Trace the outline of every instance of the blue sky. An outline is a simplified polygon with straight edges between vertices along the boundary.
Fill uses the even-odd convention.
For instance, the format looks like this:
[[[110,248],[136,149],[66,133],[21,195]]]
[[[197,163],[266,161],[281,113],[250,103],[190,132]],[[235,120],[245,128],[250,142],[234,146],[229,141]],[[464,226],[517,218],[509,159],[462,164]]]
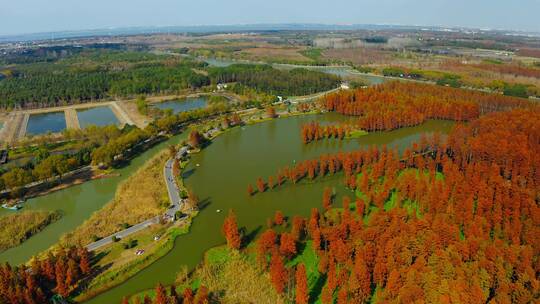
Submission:
[[[438,25],[540,31],[540,0],[333,0],[329,1],[309,0],[168,0],[0,0],[0,35],[55,31],[137,26],[209,25],[230,24],[287,23],[369,24]]]

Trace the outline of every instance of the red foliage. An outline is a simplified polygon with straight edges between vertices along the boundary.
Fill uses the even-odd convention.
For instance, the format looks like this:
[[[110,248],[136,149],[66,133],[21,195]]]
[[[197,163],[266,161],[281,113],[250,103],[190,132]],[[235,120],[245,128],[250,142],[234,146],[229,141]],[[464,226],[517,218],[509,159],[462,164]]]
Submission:
[[[227,244],[229,248],[235,249],[239,249],[241,244],[241,238],[239,233],[237,224],[236,217],[233,210],[230,210],[228,215],[224,222],[222,229],[224,235],[227,241]]]
[[[402,127],[417,125],[428,119],[446,119],[458,121],[468,121],[477,117],[481,114],[527,106],[528,102],[521,99],[505,96],[474,91],[410,82],[390,82],[384,84],[354,91],[343,91],[325,96],[321,103],[326,110],[359,117],[357,123],[359,128],[369,131],[382,130],[390,130]],[[310,139],[309,133],[304,137],[305,132],[303,127],[302,132],[304,138]]]
[[[295,296],[296,304],[308,304],[309,298],[309,292],[306,271],[305,266],[302,264],[298,264],[296,267],[296,272],[295,276],[296,282],[296,294]]]
[[[283,225],[285,221],[285,218],[283,214],[280,210],[279,210],[275,212],[274,219],[274,223],[277,225]]]
[[[295,255],[297,251],[296,246],[296,242],[294,238],[291,234],[287,233],[282,233],[280,239],[280,253],[288,258],[290,258]]]
[[[285,290],[285,286],[287,282],[288,272],[284,265],[283,260],[279,254],[273,254],[271,258],[270,269],[270,275],[271,281],[274,286],[275,290],[279,293],[283,293]]]
[[[400,156],[395,152],[384,148],[325,156],[318,159],[317,164],[334,162],[334,169],[360,176],[357,183],[363,197],[357,199],[355,215],[344,211],[340,217],[331,212],[320,215],[315,208],[306,223],[314,252],[319,255],[319,272],[327,274],[327,280],[321,295],[322,303],[332,303],[336,294],[339,303],[366,303],[374,292],[373,287],[378,286],[377,299],[383,303],[395,301],[433,303],[445,302],[484,303],[488,302],[523,303],[533,302],[540,290],[540,264],[537,259],[540,254],[540,208],[537,201],[540,195],[540,113],[537,109],[519,110],[489,114],[467,124],[457,126],[444,142],[440,136],[423,138]],[[282,257],[273,253],[274,268],[284,270]],[[383,205],[393,195],[393,207]],[[328,189],[323,196],[323,201],[329,201]],[[284,288],[285,276],[281,276],[280,285]],[[344,205],[348,206],[351,202],[344,197]],[[369,215],[369,222],[364,222],[365,215]],[[328,210],[332,206],[327,202],[325,206]],[[368,207],[374,203],[379,209]]]
[[[89,262],[82,267],[81,261],[90,259],[89,254],[83,247],[73,247],[68,249],[61,249],[55,254],[49,253],[45,259],[40,260],[36,259],[32,263],[31,271],[24,265],[12,268],[8,263],[0,267],[0,303],[48,303],[55,292],[67,298],[74,291],[81,280],[85,278],[82,274],[86,274],[91,271]]]

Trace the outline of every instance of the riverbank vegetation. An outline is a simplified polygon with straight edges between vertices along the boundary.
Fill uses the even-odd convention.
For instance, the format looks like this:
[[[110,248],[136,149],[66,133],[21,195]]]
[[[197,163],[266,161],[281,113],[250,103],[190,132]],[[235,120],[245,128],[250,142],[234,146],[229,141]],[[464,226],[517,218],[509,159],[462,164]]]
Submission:
[[[158,215],[161,215],[169,205],[163,173],[163,167],[168,156],[167,151],[162,151],[139,169],[124,182],[118,188],[113,200],[91,216],[91,217],[75,230],[62,237],[60,244],[66,245],[83,244],[87,244],[130,226],[138,223]]]
[[[175,224],[160,224],[139,232],[130,236],[128,240],[111,244],[99,250],[97,254],[101,254],[103,256],[96,264],[95,268],[100,269],[95,276],[89,280],[87,285],[82,292],[76,295],[75,300],[81,302],[96,296],[109,289],[121,284],[139,272],[167,254],[174,246],[175,239],[180,235],[188,233],[193,219],[199,212],[194,211],[182,221]],[[143,256],[135,255],[138,250],[144,250]],[[136,244],[134,248],[126,248],[128,243],[132,243]]]
[[[39,232],[49,225],[53,223],[61,217],[61,212],[37,211],[22,211],[20,212],[0,217],[0,252],[18,245],[35,234]]]

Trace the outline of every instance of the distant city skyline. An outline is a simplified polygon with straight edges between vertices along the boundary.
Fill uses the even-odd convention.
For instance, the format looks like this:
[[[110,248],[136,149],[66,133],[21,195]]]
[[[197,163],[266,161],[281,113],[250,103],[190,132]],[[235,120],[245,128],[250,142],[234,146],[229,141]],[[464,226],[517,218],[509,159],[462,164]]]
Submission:
[[[232,0],[228,1],[202,0],[193,1],[163,0],[144,1],[140,0],[100,0],[88,1],[66,0],[23,0],[13,1],[1,0],[0,19],[0,35],[17,35],[31,33],[131,27],[260,24],[306,23],[311,24],[385,24],[431,26],[465,27],[485,29],[498,29],[540,32],[540,19],[537,14],[540,10],[540,0],[505,1],[501,0],[337,0],[332,1],[304,0],[287,1],[283,0],[264,1],[258,0]]]

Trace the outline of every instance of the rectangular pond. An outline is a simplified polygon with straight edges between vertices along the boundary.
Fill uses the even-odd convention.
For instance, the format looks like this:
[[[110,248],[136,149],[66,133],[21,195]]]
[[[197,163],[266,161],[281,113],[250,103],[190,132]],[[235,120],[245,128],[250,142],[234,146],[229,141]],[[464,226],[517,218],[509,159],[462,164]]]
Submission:
[[[63,131],[66,127],[66,123],[65,116],[64,112],[49,112],[51,113],[33,114],[30,115],[26,131],[27,134],[37,135],[49,133],[57,133]]]
[[[167,101],[154,104],[155,107],[164,110],[171,109],[174,114],[193,110],[206,107],[208,101],[206,97],[197,97],[195,98],[188,98],[180,100]]]
[[[81,128],[85,128],[91,125],[97,126],[116,125],[120,123],[116,116],[112,110],[109,106],[100,106],[102,107],[97,107],[77,110],[77,114],[79,122]]]

